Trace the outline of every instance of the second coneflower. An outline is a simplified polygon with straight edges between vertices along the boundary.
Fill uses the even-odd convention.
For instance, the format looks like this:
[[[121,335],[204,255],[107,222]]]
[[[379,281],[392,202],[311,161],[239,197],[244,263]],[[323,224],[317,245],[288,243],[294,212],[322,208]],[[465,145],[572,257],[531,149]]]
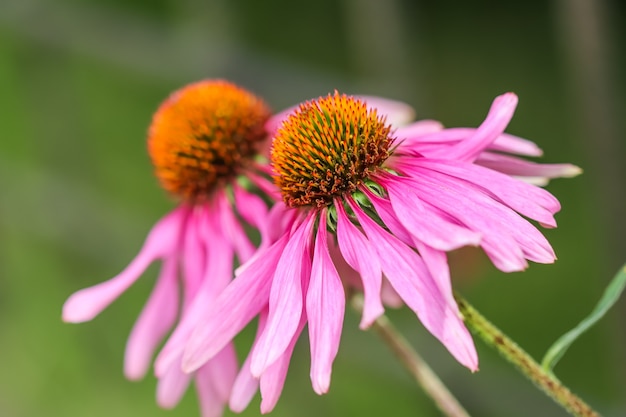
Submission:
[[[154,289],[135,325],[127,342],[124,369],[125,375],[130,379],[142,379],[150,366],[154,352],[168,333],[175,329],[166,346],[185,342],[192,322],[188,319],[196,306],[212,302],[231,280],[235,258],[242,264],[251,257],[255,249],[244,229],[246,223],[265,233],[267,207],[261,198],[237,182],[243,175],[261,188],[268,189],[272,184],[262,176],[263,167],[254,161],[267,137],[264,125],[271,115],[265,103],[253,94],[229,82],[218,80],[207,80],[189,85],[173,93],[159,108],[153,118],[148,135],[148,150],[158,179],[163,188],[180,200],[178,206],[154,225],[139,253],[126,269],[110,280],[79,291],[69,298],[63,308],[63,321],[76,323],[91,320],[131,286],[152,262],[162,259],[162,268]],[[214,359],[207,362],[192,375],[182,373],[179,354],[158,370],[157,402],[167,409],[177,404],[190,382],[195,380],[203,416],[220,416],[238,371],[237,359],[232,345],[226,343]]]
[[[466,245],[480,245],[498,269],[508,272],[525,269],[528,260],[546,264],[556,259],[548,241],[524,216],[550,228],[556,226],[553,215],[561,206],[549,192],[509,174],[535,179],[576,174],[577,168],[565,164],[543,167],[503,153],[529,154],[539,149],[530,142],[503,134],[518,102],[512,92],[496,98],[483,124],[475,129],[445,129],[432,120],[396,129],[381,115],[384,106],[368,106],[367,100],[336,94],[304,103],[280,121],[272,122],[277,127],[271,153],[275,181],[284,201],[273,209],[282,215],[281,234],[238,271],[237,277],[202,315],[201,323],[191,336],[183,361],[184,370],[193,371],[211,359],[255,316],[260,316],[258,334],[244,368],[260,381],[263,413],[273,409],[281,391],[294,344],[307,323],[311,350],[311,379],[314,390],[321,395],[329,389],[332,363],[338,351],[346,300],[344,287],[360,286],[364,293],[364,307],[361,325],[364,329],[383,313],[382,291],[387,284],[458,361],[471,370],[477,370],[478,362],[473,341],[463,322],[452,293],[446,253]],[[236,386],[230,406],[241,409],[251,395]]]

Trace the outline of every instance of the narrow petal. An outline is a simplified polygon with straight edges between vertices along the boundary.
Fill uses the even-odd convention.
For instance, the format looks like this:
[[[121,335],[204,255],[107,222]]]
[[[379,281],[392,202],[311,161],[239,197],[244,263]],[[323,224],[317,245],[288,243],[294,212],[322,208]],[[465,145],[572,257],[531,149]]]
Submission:
[[[198,316],[197,326],[192,333],[187,343],[183,358],[183,368],[185,372],[191,372],[197,369],[213,357],[243,329],[268,303],[272,279],[278,261],[284,249],[289,237],[285,236],[267,249],[261,252],[241,274],[227,286],[217,299]]]
[[[152,262],[175,251],[179,241],[179,235],[187,213],[187,208],[180,207],[161,219],[150,232],[142,248],[136,258],[117,276],[107,281],[79,291],[70,296],[63,306],[63,321],[76,323],[90,321],[122,294],[126,289],[132,285]]]
[[[376,254],[370,243],[365,237],[350,221],[340,201],[336,201],[335,205],[337,212],[337,237],[339,248],[344,259],[352,268],[360,273],[363,286],[364,296],[364,305],[362,317],[360,325],[362,329],[368,328],[378,317],[384,313],[381,298],[382,274],[380,263]]]
[[[248,237],[240,222],[236,217],[232,207],[225,194],[222,192],[217,202],[219,208],[220,220],[218,224],[222,235],[227,238],[226,241],[231,243],[241,263],[244,263],[252,257],[256,249]]]
[[[480,126],[475,130],[474,134],[447,151],[446,158],[453,160],[474,161],[478,155],[495,141],[505,130],[512,117],[518,102],[517,96],[512,93],[507,93],[500,96],[496,97],[492,105],[486,118]]]
[[[480,234],[458,224],[453,223],[438,215],[421,202],[421,198],[414,188],[402,181],[396,179],[401,178],[393,175],[386,175],[380,182],[386,189],[389,195],[389,199],[397,218],[401,223],[415,238],[436,249],[447,251],[468,245],[478,245],[481,238]]]
[[[326,393],[329,388],[333,361],[338,351],[340,340],[345,308],[345,295],[340,277],[334,266],[328,250],[327,241],[326,218],[326,210],[322,210],[316,236],[313,260],[311,270],[311,278],[306,297],[306,310],[308,318],[309,337],[311,350],[311,371],[310,376],[314,390],[320,395]]]
[[[180,254],[182,261],[180,267],[182,271],[183,290],[183,304],[184,308],[188,307],[191,303],[193,298],[197,293],[198,289],[202,284],[207,262],[208,250],[207,246],[201,236],[201,232],[205,227],[209,227],[207,218],[213,209],[206,205],[194,207],[183,232],[183,248]]]
[[[574,177],[582,173],[582,168],[571,164],[542,164],[524,160],[516,157],[489,152],[483,152],[475,162],[477,164],[508,175],[527,177],[542,177],[546,179],[559,178],[569,178]]]
[[[412,172],[413,176],[430,176],[444,174],[450,177],[459,179],[461,183],[470,183],[482,188],[490,195],[521,214],[548,226],[555,227],[556,223],[553,214],[559,211],[561,207],[559,201],[551,194],[543,189],[511,177],[505,174],[473,164],[422,158],[413,162],[415,168]]]
[[[154,289],[149,299],[135,324],[127,342],[124,363],[124,372],[126,377],[131,380],[136,380],[144,377],[150,365],[155,349],[174,324],[178,313],[178,286],[177,277],[178,259],[174,256],[169,256],[164,261],[161,272]]]
[[[255,227],[260,233],[262,237],[268,234],[267,225],[268,207],[261,197],[247,191],[243,188],[236,184],[233,187],[235,202],[235,206],[240,216],[249,224]]]
[[[376,241],[375,249],[378,253],[383,271],[395,289],[405,302],[417,315],[420,320],[429,331],[442,342],[442,343],[459,362],[471,370],[477,370],[477,356],[471,336],[465,327],[461,318],[456,312],[459,308],[450,305],[433,280],[423,262],[416,253],[403,243],[380,227],[363,212],[353,200],[347,199],[370,241]]]
[[[475,187],[470,183],[460,181],[431,173],[427,176],[418,176],[405,180],[412,182],[422,197],[429,202],[458,219],[461,223],[484,234],[481,245],[496,267],[506,272],[518,271],[527,268],[526,258],[537,262],[546,263],[553,262],[555,258],[553,250],[543,235],[525,219],[508,207],[486,195],[484,191]]]
[[[473,136],[476,132],[476,128],[445,128],[435,129],[435,125],[431,125],[433,130],[429,131],[418,125],[422,122],[418,122],[411,125],[398,129],[395,135],[400,143],[400,149],[408,147],[417,151],[425,156],[435,158],[445,158],[450,149],[449,146],[455,146],[459,143]],[[488,147],[488,149],[503,152],[528,156],[540,156],[544,153],[534,142],[512,135],[505,133],[501,133]]]
[[[220,241],[225,240],[213,223],[219,218],[219,214],[207,211],[205,214],[207,218],[202,227],[197,230],[197,240],[207,249],[205,270],[197,272],[201,274],[199,287],[193,289],[185,287],[186,294],[182,314],[178,324],[155,360],[155,372],[158,377],[170,365],[173,360],[178,360],[191,333],[200,321],[208,306],[212,305],[231,280],[234,254],[230,245],[222,245],[210,244],[211,238]]]
[[[259,387],[259,380],[253,376],[250,370],[251,355],[248,355],[241,367],[234,384],[229,403],[231,410],[237,413],[241,413],[246,409]],[[267,319],[267,310],[263,310],[259,315],[257,331],[251,350],[253,350],[256,344],[258,339],[264,330]]]
[[[269,301],[269,312],[267,325],[252,354],[251,370],[253,375],[258,377],[284,352],[296,331],[302,310],[303,300],[302,280],[309,278],[311,271],[311,264],[309,248],[315,216],[313,212],[297,228],[290,237],[283,253],[275,267],[275,271]]]
[[[407,142],[420,141],[420,138],[445,130],[441,122],[433,120],[419,120],[408,125],[400,127],[394,131],[394,135],[398,142]]]
[[[269,413],[273,410],[279,399],[283,388],[292,354],[297,341],[306,323],[306,314],[302,311],[300,322],[296,331],[291,341],[281,356],[278,357],[276,361],[267,368],[260,377],[260,388],[262,400],[260,409],[263,414]]]
[[[214,383],[215,390],[221,403],[228,403],[234,382],[238,371],[238,361],[234,345],[229,343],[211,360],[205,366],[203,372],[206,372]]]
[[[202,367],[196,372],[195,377],[196,390],[198,397],[202,417],[222,417],[225,406],[225,402],[220,397],[217,386],[220,384],[220,381],[215,380],[212,374],[208,368]]]
[[[181,371],[180,366],[180,362],[174,364],[158,379],[157,386],[156,400],[158,405],[163,408],[170,409],[175,407],[179,403],[191,380],[192,376]]]

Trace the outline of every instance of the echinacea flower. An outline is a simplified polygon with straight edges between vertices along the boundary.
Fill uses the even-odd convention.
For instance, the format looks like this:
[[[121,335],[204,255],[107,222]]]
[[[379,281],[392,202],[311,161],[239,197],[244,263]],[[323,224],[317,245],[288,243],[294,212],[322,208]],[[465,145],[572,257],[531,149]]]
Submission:
[[[481,246],[496,267],[507,272],[525,269],[528,261],[551,263],[556,258],[549,242],[526,218],[548,227],[556,226],[553,216],[560,208],[558,200],[545,190],[513,176],[544,179],[575,174],[578,168],[565,164],[544,167],[505,153],[535,154],[540,151],[531,142],[504,134],[518,102],[511,92],[496,98],[484,122],[478,128],[444,129],[435,121],[423,121],[394,130],[386,121],[384,105],[371,106],[364,100],[337,93],[305,103],[267,124],[276,128],[270,156],[276,184],[284,200],[273,208],[273,227],[279,229],[272,244],[263,248],[237,271],[236,278],[201,315],[183,356],[183,369],[192,372],[212,358],[254,317],[259,316],[257,337],[242,369],[259,380],[262,398],[261,412],[271,411],[280,396],[294,344],[307,324],[311,351],[311,379],[314,390],[321,395],[329,389],[332,364],[338,351],[346,301],[345,288],[355,285],[347,276],[357,274],[365,296],[361,328],[366,328],[384,312],[381,288],[387,283],[425,326],[461,364],[473,371],[479,366],[474,344],[453,298],[446,253],[466,245]],[[235,383],[230,405],[239,411],[251,398],[249,385]]]
[[[155,349],[172,329],[177,328],[179,337],[186,332],[179,325],[194,304],[210,303],[231,280],[235,259],[242,263],[250,259],[255,250],[244,229],[246,223],[263,231],[267,212],[266,202],[237,182],[242,174],[262,188],[268,188],[269,180],[260,176],[264,169],[254,160],[267,137],[264,125],[271,115],[265,103],[253,94],[231,83],[220,80],[205,80],[187,86],[173,93],[158,109],[153,118],[148,135],[148,150],[161,186],[181,201],[176,208],[155,224],[139,253],[126,269],[112,279],[74,293],[63,306],[63,321],[77,323],[93,319],[137,280],[152,262],[162,259],[162,267],[153,291],[131,333],[126,346],[124,371],[127,378],[134,380],[142,378],[150,366]],[[180,368],[180,356],[158,374],[157,402],[168,409],[177,404],[190,382],[195,379],[203,416],[220,416],[229,396],[238,368],[234,347],[226,343],[214,357],[191,375],[183,373]]]

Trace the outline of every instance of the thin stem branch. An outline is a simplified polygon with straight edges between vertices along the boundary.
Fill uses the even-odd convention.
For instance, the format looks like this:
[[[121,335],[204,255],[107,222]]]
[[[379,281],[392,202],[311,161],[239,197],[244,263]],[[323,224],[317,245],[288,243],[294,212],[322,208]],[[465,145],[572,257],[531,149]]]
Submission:
[[[372,325],[373,330],[380,335],[382,339],[388,346],[414,378],[427,395],[431,397],[444,416],[453,417],[471,417],[468,413],[460,404],[439,378],[399,332],[386,316],[382,315]],[[352,305],[357,311],[361,312],[363,308],[363,298],[357,294],[352,297]]]
[[[456,301],[468,327],[488,345],[500,353],[504,358],[510,362],[523,374],[555,401],[571,414],[578,417],[599,417],[599,414],[566,387],[552,374],[543,369],[536,361],[507,336],[498,329],[475,309],[459,294],[455,294]]]

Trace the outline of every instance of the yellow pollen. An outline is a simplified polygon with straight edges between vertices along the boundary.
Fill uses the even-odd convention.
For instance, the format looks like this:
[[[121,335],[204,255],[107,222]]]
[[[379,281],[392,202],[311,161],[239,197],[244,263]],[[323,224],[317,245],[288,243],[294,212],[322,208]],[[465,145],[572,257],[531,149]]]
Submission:
[[[376,109],[368,109],[365,103],[359,99],[334,92],[335,94],[304,103],[285,120],[277,132],[272,144],[271,157],[275,174],[274,179],[282,194],[284,202],[291,207],[296,207],[310,205],[318,208],[332,204],[333,198],[351,192],[389,157],[389,148],[394,140],[390,136],[391,127],[386,123],[384,118],[378,116]]]
[[[148,134],[148,151],[155,169],[155,173],[160,183],[165,190],[188,201],[204,200],[220,183],[231,181],[256,153],[260,142],[266,138],[264,125],[271,115],[269,108],[262,100],[251,93],[231,83],[221,80],[205,80],[184,87],[171,94],[161,105],[154,115]]]

